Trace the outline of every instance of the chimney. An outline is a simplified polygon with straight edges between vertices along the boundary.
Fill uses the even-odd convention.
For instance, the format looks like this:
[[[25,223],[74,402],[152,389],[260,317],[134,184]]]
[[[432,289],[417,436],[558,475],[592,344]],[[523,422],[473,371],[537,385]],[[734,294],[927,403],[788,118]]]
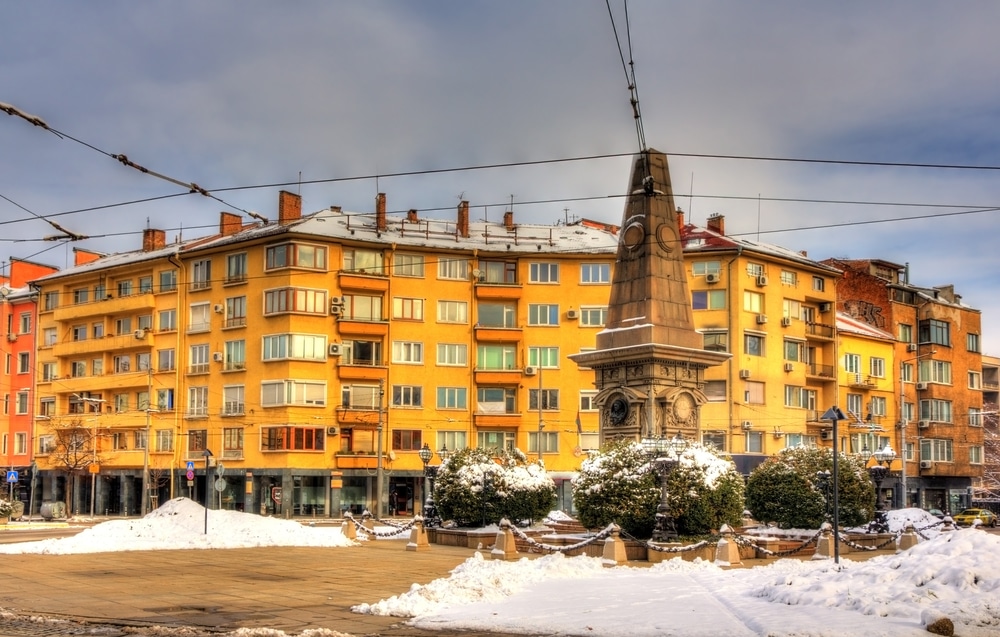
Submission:
[[[143,237],[142,252],[149,252],[164,248],[166,245],[165,231],[149,228],[143,230]]]
[[[378,193],[376,197],[376,229],[381,232],[386,230],[387,225],[386,218],[386,197],[385,193]]]
[[[503,222],[505,229],[509,231],[513,230],[514,226],[513,219],[513,211],[505,211],[503,218]]]
[[[278,209],[279,223],[286,224],[301,219],[301,196],[283,190],[279,192],[279,200]]]
[[[676,211],[678,222],[678,230],[681,231],[685,226],[685,213],[681,208],[677,208]]]
[[[725,232],[724,216],[720,214],[712,214],[707,221],[707,228],[712,231],[724,236]]]
[[[407,213],[407,222],[412,223],[418,223],[418,214],[416,209],[410,209]]]
[[[220,214],[220,227],[219,231],[222,236],[229,236],[238,233],[242,228],[242,218],[236,214],[223,211]]]
[[[457,219],[457,231],[459,236],[463,238],[469,238],[469,201],[461,201],[458,208]]]

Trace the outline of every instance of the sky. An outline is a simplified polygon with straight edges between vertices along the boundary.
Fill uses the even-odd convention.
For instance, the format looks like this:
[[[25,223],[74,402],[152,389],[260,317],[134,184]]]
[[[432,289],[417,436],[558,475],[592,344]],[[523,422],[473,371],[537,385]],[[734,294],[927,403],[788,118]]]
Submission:
[[[420,628],[477,630],[508,634],[550,634],[610,637],[679,636],[786,637],[900,637],[928,635],[923,625],[942,616],[950,617],[961,637],[996,636],[1000,621],[996,600],[1000,590],[1000,537],[974,528],[942,533],[927,527],[938,520],[918,508],[889,512],[891,530],[912,522],[928,538],[905,552],[858,561],[778,559],[758,568],[729,569],[704,560],[689,562],[676,558],[648,567],[622,566],[606,567],[601,558],[555,554],[512,561],[495,561],[483,550],[457,566],[448,577],[428,582],[400,581],[399,595],[354,607],[354,612],[397,616]],[[104,521],[71,537],[0,545],[0,553],[42,553],[54,555],[134,550],[223,549],[257,546],[327,546],[360,551],[359,542],[346,539],[337,528],[316,526],[233,511],[208,510],[209,534],[203,534],[205,509],[189,499],[177,497],[140,519]],[[281,637],[284,633],[265,628],[267,637]],[[409,541],[408,532],[399,538],[376,541]],[[253,629],[233,634],[251,637]]]
[[[792,0],[671,2],[657,0],[458,2],[241,1],[145,3],[110,0],[78,4],[41,0],[7,6],[0,24],[0,101],[40,118],[62,137],[0,111],[0,262],[16,256],[65,267],[75,247],[112,252],[137,249],[146,225],[188,238],[217,230],[220,211],[255,212],[274,219],[279,188],[301,193],[305,213],[337,205],[348,211],[371,212],[377,192],[386,192],[389,211],[420,210],[423,217],[451,218],[460,199],[469,200],[473,218],[498,220],[511,205],[516,221],[553,223],[581,218],[618,223],[633,153],[640,149],[626,69],[633,68],[645,145],[669,153],[677,203],[696,224],[722,213],[727,231],[807,252],[812,257],[880,258],[911,267],[911,282],[928,287],[953,283],[967,304],[983,311],[984,352],[1000,356],[1000,259],[994,245],[1000,201],[1000,72],[994,26],[1000,21],[1000,3],[977,0],[959,4],[909,0],[801,4]],[[124,165],[110,156],[119,154],[155,173],[209,190],[214,199]],[[73,243],[40,240],[59,234],[38,215],[88,239]],[[842,161],[848,164],[730,159],[718,156]],[[915,167],[911,164],[979,167],[983,169]]]

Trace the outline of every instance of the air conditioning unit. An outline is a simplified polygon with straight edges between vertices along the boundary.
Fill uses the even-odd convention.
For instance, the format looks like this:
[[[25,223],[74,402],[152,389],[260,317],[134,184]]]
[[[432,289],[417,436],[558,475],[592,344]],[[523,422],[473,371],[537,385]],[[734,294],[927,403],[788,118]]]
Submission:
[[[789,362],[785,362],[783,368],[785,372],[790,372],[794,370],[794,364]]]
[[[328,354],[332,357],[341,356],[343,351],[343,346],[337,343],[329,344],[328,350]]]
[[[781,322],[782,327],[790,327],[792,323],[792,321],[791,317],[782,317]]]
[[[825,441],[829,441],[833,439],[833,434],[832,430],[821,430],[820,435],[820,439]]]
[[[327,435],[333,436],[338,434],[338,430],[337,427],[328,427],[327,430]]]
[[[720,282],[720,275],[716,273],[709,273],[705,275],[705,282],[712,284]]]
[[[144,329],[139,329],[134,332],[134,338],[141,340],[145,338],[146,334],[146,330]]]
[[[218,362],[223,362],[224,358],[224,356],[222,352],[217,352],[213,353],[213,361]]]
[[[917,344],[915,343],[908,343],[907,346],[907,352],[916,352],[917,350]]]
[[[344,309],[342,305],[331,305],[330,312],[331,316],[342,316]]]
[[[759,324],[766,324],[768,320],[767,316],[763,314],[759,314],[756,318],[756,323]]]
[[[752,428],[752,422],[750,421],[742,421],[741,424],[741,429],[746,430],[751,430]]]
[[[17,339],[17,335],[13,333],[9,333],[8,335],[7,333],[7,340],[10,342],[15,342]]]
[[[537,371],[537,368],[533,366],[526,366],[524,369],[524,374],[527,376],[532,376],[536,375]]]
[[[916,389],[920,391],[927,390],[929,386],[929,383],[925,382],[920,382],[916,383]]]
[[[575,320],[579,318],[579,313],[577,310],[573,309],[569,309],[566,314],[567,319],[570,320]]]
[[[220,304],[215,304],[213,307],[213,311],[216,313],[223,313],[224,309],[224,305]]]
[[[925,429],[929,428],[931,424],[929,420],[922,420],[918,421],[918,428],[921,429]]]
[[[739,377],[742,379],[747,379],[751,377],[751,371],[748,369],[741,369],[739,372]]]
[[[768,283],[768,279],[766,275],[760,275],[756,277],[756,283],[758,287],[765,287]]]
[[[819,311],[822,313],[830,312],[832,309],[832,303],[830,302],[819,303]]]
[[[929,469],[933,468],[933,462],[929,460],[921,460],[919,464],[920,469]]]

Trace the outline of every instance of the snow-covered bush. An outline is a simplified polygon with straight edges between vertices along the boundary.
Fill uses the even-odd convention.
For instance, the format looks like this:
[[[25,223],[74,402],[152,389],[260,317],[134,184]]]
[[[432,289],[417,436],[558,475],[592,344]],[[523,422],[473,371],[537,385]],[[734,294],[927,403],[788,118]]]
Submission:
[[[579,475],[574,481],[574,502],[581,523],[588,528],[600,528],[612,522],[619,524],[626,532],[637,537],[650,537],[655,524],[656,509],[660,499],[659,477],[641,445],[634,441],[614,441],[605,446],[601,451],[583,462]],[[743,480],[731,461],[721,457],[713,450],[698,444],[692,444],[683,453],[676,468],[667,479],[668,504],[679,533],[686,536],[700,535],[719,528],[723,523],[737,525],[744,509]]]
[[[747,507],[756,519],[763,522],[773,522],[782,528],[816,529],[825,521],[827,512],[832,512],[833,487],[831,474],[828,488],[830,503],[825,503],[825,494],[816,472],[829,471],[832,475],[833,457],[831,449],[816,447],[793,447],[769,458],[752,472],[747,483]],[[849,454],[838,454],[839,471],[839,520],[842,526],[859,526],[871,520],[874,514],[874,489],[860,457]]]
[[[453,520],[461,526],[497,523],[502,517],[516,523],[541,519],[553,509],[556,501],[556,486],[540,463],[528,463],[524,454],[517,450],[510,452],[492,449],[470,448],[453,453],[442,464],[438,471],[434,492],[435,503],[442,518]]]
[[[0,518],[6,518],[10,517],[13,511],[13,507],[12,503],[6,500],[0,499]]]

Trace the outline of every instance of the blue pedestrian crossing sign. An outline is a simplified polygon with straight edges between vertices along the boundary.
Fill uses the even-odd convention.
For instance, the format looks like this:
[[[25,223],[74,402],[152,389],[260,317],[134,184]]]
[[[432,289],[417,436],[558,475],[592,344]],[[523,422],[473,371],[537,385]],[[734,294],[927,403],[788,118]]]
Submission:
[[[195,463],[192,461],[187,461],[186,468],[187,471],[193,471],[195,467]]]
[[[19,479],[17,470],[10,470],[6,472],[6,480],[8,483],[17,482]]]

